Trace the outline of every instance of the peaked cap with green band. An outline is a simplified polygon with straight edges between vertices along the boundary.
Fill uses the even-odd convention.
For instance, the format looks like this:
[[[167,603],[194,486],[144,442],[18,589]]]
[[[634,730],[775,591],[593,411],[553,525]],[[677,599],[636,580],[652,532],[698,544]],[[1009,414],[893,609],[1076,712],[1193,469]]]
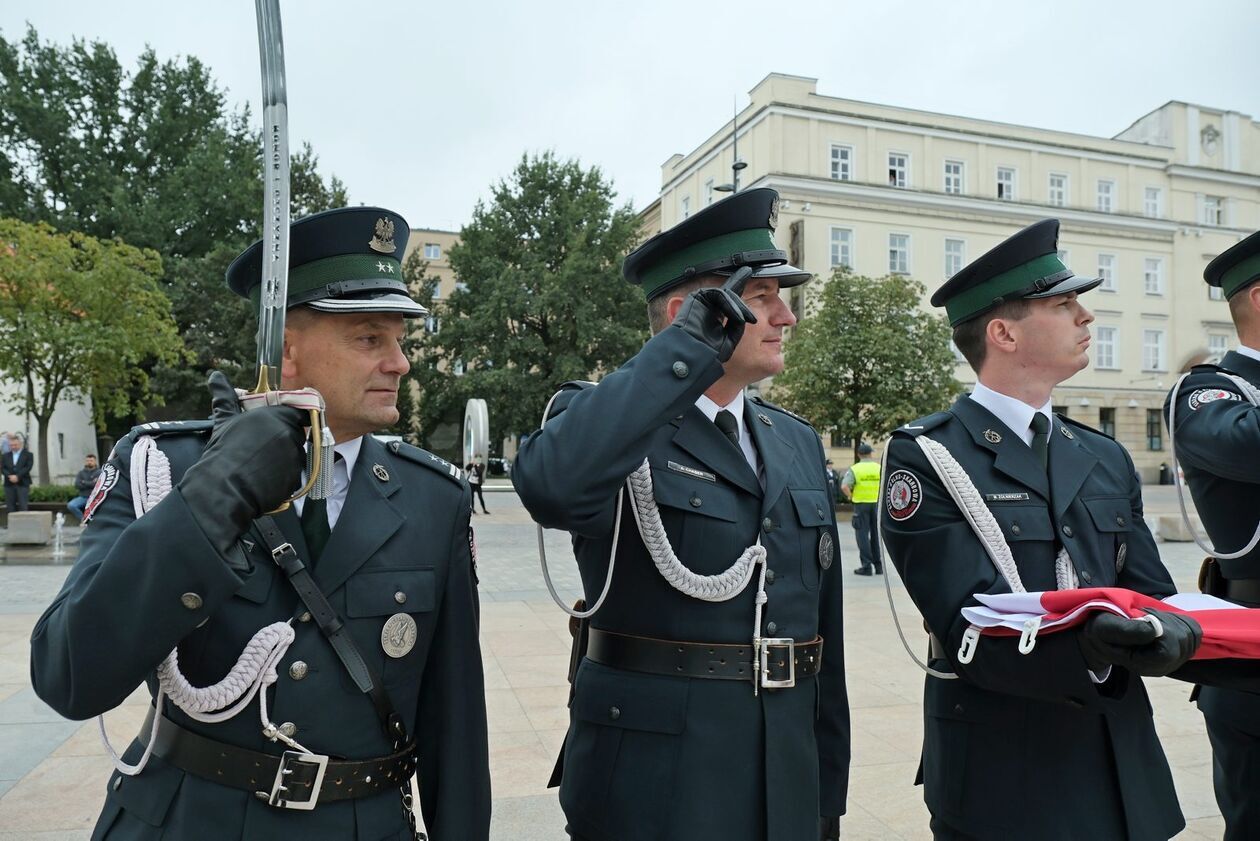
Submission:
[[[1058,255],[1059,219],[1046,219],[1030,225],[1004,241],[962,269],[938,289],[931,298],[931,305],[945,308],[952,327],[968,321],[1008,301],[1027,298],[1042,298],[1074,292],[1081,293],[1094,288],[1102,281],[1098,278],[1077,276],[1063,264]]]
[[[290,229],[289,267],[287,307],[303,305],[319,311],[332,313],[393,312],[409,317],[424,316],[428,311],[413,300],[402,276],[402,261],[409,234],[407,222],[395,212],[372,206],[335,209],[307,216],[292,223]],[[251,299],[256,307],[260,296],[263,244],[260,239],[233,261],[226,274],[229,287],[238,294]]]
[[[1219,255],[1208,264],[1204,271],[1204,279],[1211,286],[1220,287],[1227,299],[1256,281],[1260,280],[1260,232],[1256,232],[1242,240]]]
[[[756,188],[735,194],[703,209],[673,227],[653,237],[627,256],[623,265],[623,275],[630,283],[642,286],[649,300],[694,277],[709,274],[728,274],[746,264],[756,270],[786,265],[786,253],[776,247],[772,235],[777,224],[779,199],[776,191],[766,188]],[[810,275],[793,268],[790,272],[776,274],[782,287],[794,286],[809,279]]]

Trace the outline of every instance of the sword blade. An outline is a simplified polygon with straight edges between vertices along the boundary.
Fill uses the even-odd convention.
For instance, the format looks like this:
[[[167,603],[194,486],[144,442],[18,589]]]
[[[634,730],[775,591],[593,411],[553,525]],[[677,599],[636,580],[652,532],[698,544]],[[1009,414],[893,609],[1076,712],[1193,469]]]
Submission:
[[[263,158],[264,192],[262,276],[257,344],[258,391],[279,388],[288,282],[290,210],[290,168],[287,99],[279,0],[256,0],[263,101]]]

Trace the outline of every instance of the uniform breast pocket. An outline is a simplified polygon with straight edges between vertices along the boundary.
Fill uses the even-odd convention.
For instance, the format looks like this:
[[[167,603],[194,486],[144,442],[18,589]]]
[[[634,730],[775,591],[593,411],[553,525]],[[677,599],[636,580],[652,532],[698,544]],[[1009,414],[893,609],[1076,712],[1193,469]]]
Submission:
[[[745,547],[737,545],[738,500],[736,491],[721,484],[658,468],[652,471],[654,494],[664,527],[676,554],[696,573],[708,575],[724,572],[742,552]]]
[[[1053,541],[1055,536],[1048,509],[1043,505],[1025,505],[991,504],[990,509],[1002,532],[1003,537],[1010,544],[1029,541]]]
[[[429,617],[436,606],[436,577],[433,568],[420,569],[405,569],[359,573],[346,582],[346,616],[356,631],[356,637],[365,656],[380,664],[384,682],[389,686],[418,681],[422,664],[423,652],[427,651],[429,640],[421,638],[433,627]]]
[[[837,552],[831,532],[834,519],[834,512],[826,492],[820,489],[800,489],[790,488],[789,492],[800,528],[800,561],[803,584],[810,591],[819,587],[821,566],[825,561],[829,567]]]
[[[1128,498],[1124,496],[1109,496],[1082,499],[1095,530],[1100,568],[1108,574],[1114,568],[1114,575],[1118,575],[1123,571],[1128,549],[1127,544],[1133,515]],[[1103,582],[1093,581],[1094,586],[1106,586]],[[1116,580],[1109,576],[1111,581]]]

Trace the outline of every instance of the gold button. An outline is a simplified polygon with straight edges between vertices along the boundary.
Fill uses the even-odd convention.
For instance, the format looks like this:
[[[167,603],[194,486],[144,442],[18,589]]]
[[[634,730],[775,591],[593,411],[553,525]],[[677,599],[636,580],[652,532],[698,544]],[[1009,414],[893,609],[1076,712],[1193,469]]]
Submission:
[[[203,599],[199,594],[191,592],[186,592],[180,598],[181,602],[186,609],[193,610],[197,610],[201,608],[203,604]]]
[[[288,672],[290,677],[295,681],[299,681],[305,678],[308,673],[308,666],[304,661],[296,660],[290,666]]]
[[[296,725],[291,722],[284,722],[279,728],[279,733],[289,738],[293,738],[297,731]]]
[[[404,604],[407,600],[407,594],[402,591],[397,591],[394,595],[394,599],[399,605]]]

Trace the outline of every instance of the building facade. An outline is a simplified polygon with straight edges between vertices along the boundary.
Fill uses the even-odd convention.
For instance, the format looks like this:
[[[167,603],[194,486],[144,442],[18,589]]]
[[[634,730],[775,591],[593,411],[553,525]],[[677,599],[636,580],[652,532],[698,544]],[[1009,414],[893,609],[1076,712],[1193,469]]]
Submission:
[[[1202,282],[1202,269],[1212,258],[1260,226],[1260,123],[1236,112],[1170,101],[1110,139],[847,100],[818,94],[816,79],[770,74],[750,92],[751,103],[737,116],[741,187],[773,186],[782,196],[777,239],[796,264],[825,278],[841,264],[866,277],[908,273],[932,290],[960,268],[1026,224],[1051,216],[1061,219],[1060,250],[1065,261],[1075,272],[1103,277],[1104,283],[1084,300],[1095,314],[1090,366],[1054,392],[1055,409],[1114,435],[1129,449],[1145,481],[1156,481],[1168,457],[1166,435],[1160,416],[1164,396],[1184,366],[1207,355],[1222,353],[1237,342],[1226,303]],[[662,230],[718,199],[732,175],[732,125],[729,121],[690,154],[672,156],[662,167],[662,192],[645,217]],[[803,314],[812,283],[791,296],[793,309]],[[961,359],[955,375],[968,388],[976,378]]]

